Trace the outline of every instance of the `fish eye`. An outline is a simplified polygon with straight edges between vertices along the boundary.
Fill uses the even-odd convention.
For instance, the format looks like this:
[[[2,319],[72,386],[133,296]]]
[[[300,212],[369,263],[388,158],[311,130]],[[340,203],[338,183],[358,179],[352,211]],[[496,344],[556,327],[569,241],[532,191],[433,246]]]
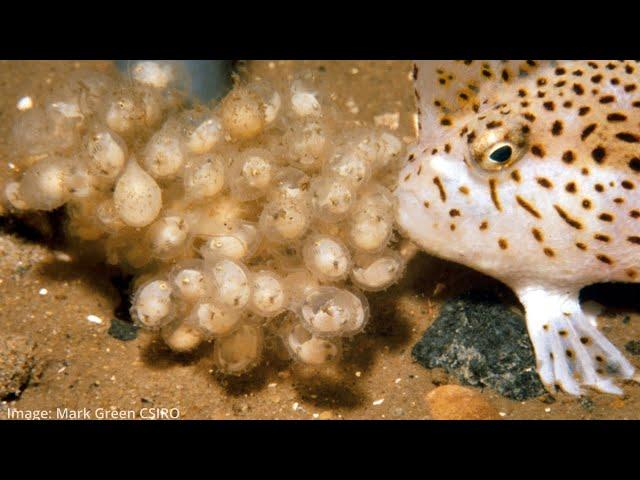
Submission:
[[[491,171],[495,171],[505,169],[516,161],[521,154],[521,149],[517,148],[517,146],[509,141],[504,140],[496,142],[481,150],[473,152],[473,157],[477,165],[484,170]]]
[[[500,164],[503,164],[509,161],[512,155],[513,151],[512,147],[508,143],[503,145],[499,145],[495,147],[491,151],[488,156],[490,160]]]
[[[488,131],[483,135],[479,135],[469,146],[470,155],[476,167],[484,171],[494,172],[506,169],[522,158],[526,151],[528,143],[528,139],[525,131],[514,126],[514,128],[497,129]]]

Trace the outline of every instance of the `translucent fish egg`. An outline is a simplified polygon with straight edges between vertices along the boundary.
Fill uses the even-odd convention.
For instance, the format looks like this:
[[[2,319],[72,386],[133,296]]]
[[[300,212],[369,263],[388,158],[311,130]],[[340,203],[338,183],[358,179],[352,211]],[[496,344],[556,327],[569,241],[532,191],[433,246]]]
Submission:
[[[274,177],[273,188],[271,191],[271,198],[274,200],[285,200],[306,202],[309,188],[310,178],[303,171],[290,167],[286,167],[279,170]]]
[[[229,182],[232,196],[242,201],[249,201],[263,196],[270,185],[272,180],[275,167],[272,155],[267,150],[257,149],[252,149],[246,151],[233,161],[230,171],[230,175]]]
[[[237,222],[222,233],[211,235],[199,235],[197,239],[199,242],[198,250],[201,256],[207,260],[215,260],[222,257],[226,257],[236,261],[250,257],[255,250],[259,242],[259,232],[257,226],[250,222]]]
[[[363,329],[368,317],[368,306],[364,298],[346,290],[333,287],[320,287],[307,296],[300,310],[302,323],[309,331],[321,338],[352,335]]]
[[[253,312],[261,316],[270,317],[274,316],[282,312],[287,307],[288,298],[283,281],[276,273],[270,271],[262,270],[251,275],[252,294],[250,303],[250,307]]]
[[[223,188],[225,184],[225,167],[223,159],[219,156],[214,154],[207,154],[200,156],[191,158],[187,164],[184,177],[184,186],[187,198],[197,200],[201,200],[211,198],[217,195]]]
[[[219,119],[212,117],[210,117],[201,122],[187,137],[186,146],[191,153],[198,154],[203,154],[209,152],[220,140],[222,136],[222,129]]]
[[[165,259],[172,258],[177,255],[182,251],[187,239],[189,230],[187,222],[181,216],[166,216],[156,221],[149,227],[148,236],[152,252],[156,258]]]
[[[173,132],[163,130],[153,135],[144,150],[142,157],[143,164],[145,168],[153,177],[162,179],[174,177],[180,170],[185,160],[181,142],[177,135]]]
[[[187,322],[192,324],[199,328],[206,338],[215,338],[227,335],[239,326],[243,315],[237,310],[221,307],[213,298],[200,300],[193,308],[187,320]]]
[[[172,270],[170,277],[170,281],[175,295],[187,302],[194,302],[207,295],[211,292],[211,286],[208,277],[208,273],[204,268],[203,262],[198,260],[186,260],[179,263]]]
[[[315,366],[325,365],[334,361],[340,356],[340,346],[339,339],[331,339],[315,337],[310,333],[300,324],[295,324],[286,337],[285,341],[289,350],[294,357],[305,364]]]
[[[367,291],[377,291],[385,289],[397,281],[401,276],[404,266],[402,259],[396,252],[389,251],[385,254],[380,256],[365,256],[356,259],[356,264],[353,268],[351,274],[351,278],[355,285]]]
[[[227,259],[221,259],[215,263],[211,269],[217,292],[217,300],[223,305],[229,308],[238,309],[242,309],[248,304],[251,293],[251,289],[247,271],[240,263]]]
[[[155,180],[138,165],[135,159],[131,158],[128,162],[124,172],[117,181],[114,191],[113,198],[116,211],[121,219],[128,225],[135,227],[143,227],[153,222],[160,212],[162,205],[162,192]]]
[[[240,140],[245,140],[256,136],[263,130],[265,123],[264,107],[259,98],[256,94],[246,89],[239,88],[233,90],[224,100],[221,109],[221,118],[223,126],[233,139]]]
[[[110,180],[115,179],[121,172],[125,164],[127,152],[126,145],[116,134],[107,130],[99,130],[89,134],[85,141],[85,146],[88,157],[88,169],[91,174]]]
[[[291,308],[294,309],[302,304],[309,295],[320,287],[320,284],[316,277],[306,270],[298,269],[288,274],[285,278],[284,282],[289,295]]]
[[[142,285],[137,291],[132,301],[131,314],[132,318],[140,325],[151,330],[155,330],[167,324],[173,319],[172,290],[170,284],[164,280],[153,280]]]
[[[349,150],[335,155],[328,163],[325,168],[327,174],[339,177],[343,179],[355,188],[359,187],[367,182],[371,174],[371,169],[367,160],[356,150]]]
[[[345,217],[352,207],[355,200],[355,195],[352,187],[350,183],[338,177],[326,176],[320,176],[314,178],[311,183],[311,203],[315,216],[326,221],[337,221]]]
[[[241,326],[231,334],[216,341],[214,352],[214,357],[216,364],[221,371],[227,374],[234,375],[238,375],[243,373],[255,366],[259,361],[262,353],[263,345],[263,335],[261,329],[257,326],[245,324]]]
[[[320,280],[334,282],[344,279],[348,275],[351,263],[351,259],[348,249],[338,240],[329,236],[323,235],[314,235],[307,239],[303,248],[303,256],[305,264],[309,270],[315,274]]]
[[[139,61],[131,69],[131,73],[133,80],[144,85],[150,86],[155,88],[162,89],[166,88],[175,78],[175,66],[168,62],[152,61]]]
[[[161,328],[161,336],[167,346],[176,353],[187,353],[193,351],[201,344],[204,339],[204,336],[202,332],[194,326],[186,322],[183,323],[173,322]]]
[[[265,236],[275,241],[284,242],[289,242],[293,240],[300,239],[306,232],[309,226],[309,212],[305,205],[298,202],[290,201],[274,201],[265,205],[260,217],[260,228]]]
[[[330,153],[332,145],[329,139],[327,130],[322,123],[315,121],[310,121],[299,124],[294,124],[290,131],[285,135],[284,142],[291,148],[288,155],[291,166],[302,170],[306,172],[314,172],[319,170]]]
[[[67,158],[55,157],[42,160],[29,168],[24,174],[20,182],[19,196],[31,208],[37,210],[52,210],[64,204],[70,197],[70,192],[69,187],[71,162]]]

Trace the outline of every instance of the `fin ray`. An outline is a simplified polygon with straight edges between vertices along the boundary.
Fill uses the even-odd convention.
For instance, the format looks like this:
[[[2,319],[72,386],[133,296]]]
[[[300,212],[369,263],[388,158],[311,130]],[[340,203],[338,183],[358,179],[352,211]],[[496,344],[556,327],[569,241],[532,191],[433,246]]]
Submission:
[[[551,293],[541,289],[527,289],[518,292],[527,312],[527,325],[536,355],[540,377],[549,390],[557,385],[564,391],[573,395],[579,395],[583,393],[582,387],[588,387],[607,393],[622,395],[622,389],[616,384],[616,380],[634,378],[635,369],[619,350],[594,326],[595,315],[584,312],[579,303],[577,292]]]

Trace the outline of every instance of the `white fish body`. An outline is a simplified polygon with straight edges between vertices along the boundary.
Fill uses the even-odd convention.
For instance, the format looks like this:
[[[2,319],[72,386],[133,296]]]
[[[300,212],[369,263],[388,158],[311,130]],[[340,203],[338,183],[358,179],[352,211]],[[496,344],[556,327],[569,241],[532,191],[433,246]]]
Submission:
[[[578,299],[580,288],[599,281],[638,282],[640,278],[640,90],[640,66],[634,62],[608,61],[535,62],[529,61],[419,61],[413,70],[419,107],[420,138],[400,173],[396,193],[398,200],[397,222],[404,233],[428,253],[469,266],[496,278],[513,288],[525,308],[527,325],[536,354],[538,371],[547,388],[557,387],[578,396],[585,385],[607,393],[622,393],[615,380],[634,378],[635,368],[596,328],[595,316],[582,310]]]

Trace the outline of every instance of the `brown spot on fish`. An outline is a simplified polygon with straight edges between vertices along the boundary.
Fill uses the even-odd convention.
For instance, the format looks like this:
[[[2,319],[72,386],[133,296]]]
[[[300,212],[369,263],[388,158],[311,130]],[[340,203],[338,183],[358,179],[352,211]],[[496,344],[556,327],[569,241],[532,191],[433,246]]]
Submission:
[[[607,256],[603,254],[598,254],[597,253],[596,258],[603,263],[610,265],[613,264],[613,260]]]
[[[532,228],[531,232],[535,239],[539,242],[543,242],[544,239],[543,236],[542,232],[538,229],[536,228]]]
[[[608,235],[602,234],[595,234],[594,236],[594,240],[595,239],[602,242],[608,242],[610,241],[610,237]]]
[[[433,183],[437,186],[442,202],[446,202],[447,197],[446,192],[442,183],[438,176],[433,178]]]
[[[543,250],[544,254],[548,257],[554,257],[555,255],[555,253],[553,249],[546,247]]]
[[[640,245],[640,237],[638,236],[631,236],[627,237],[627,239],[629,242],[637,245]]]
[[[577,192],[577,187],[575,183],[576,182],[570,182],[565,185],[565,189],[568,193],[572,193],[572,194]]]
[[[621,132],[616,134],[616,138],[625,142],[630,143],[636,143],[640,142],[640,137],[634,134],[627,132]]]
[[[544,188],[545,188],[549,189],[553,187],[553,185],[551,181],[544,177],[537,177],[536,180],[538,184]]]
[[[469,188],[463,185],[464,186],[460,186],[458,190],[459,190],[459,192],[465,195],[468,195],[469,193]]]
[[[619,113],[612,113],[607,115],[607,121],[612,122],[622,122],[627,120],[627,116],[623,114]]]
[[[602,164],[606,155],[606,151],[604,147],[600,145],[593,149],[591,153],[592,158],[599,164]]]
[[[587,139],[592,132],[596,129],[597,125],[596,123],[588,125],[585,129],[584,128],[581,134],[581,140],[583,141]]]
[[[529,213],[532,215],[536,218],[541,218],[541,216],[539,212],[528,202],[518,195],[515,196],[516,200],[519,205]]]
[[[508,247],[508,243],[506,239],[502,238],[501,237],[498,241],[498,243],[499,247],[503,250],[506,250]]]
[[[531,150],[532,154],[540,158],[542,158],[545,156],[545,152],[542,146],[538,145],[533,145],[531,148]]]
[[[598,216],[598,217],[601,221],[610,222],[612,222],[614,218],[613,215],[612,215],[608,213],[603,213]]]
[[[570,151],[565,151],[562,156],[562,159],[565,163],[570,164],[574,162],[575,158],[575,154],[572,151],[568,150]]]
[[[518,170],[513,170],[510,175],[511,177],[514,181],[519,183],[521,179],[520,174]]]
[[[461,215],[460,211],[457,209],[452,209],[449,211],[449,215],[452,217],[456,217]]]
[[[479,230],[481,230],[482,231],[487,229],[488,227],[488,223],[487,221],[483,221],[479,226]]]
[[[490,192],[492,201],[498,211],[502,210],[500,202],[497,191],[497,183],[495,179],[490,179],[489,182]]]
[[[637,172],[640,172],[640,158],[636,157],[635,157],[628,161],[628,167]]]
[[[561,121],[557,120],[553,123],[551,130],[552,135],[557,136],[561,135],[563,130],[563,126]]]
[[[585,244],[581,242],[578,242],[574,245],[576,245],[576,247],[583,251],[587,249],[587,246]]]
[[[558,214],[567,224],[576,229],[582,229],[582,224],[578,221],[570,217],[568,213],[561,207],[558,205],[553,205]]]
[[[586,106],[585,106],[579,108],[578,113],[579,116],[584,116],[590,112],[590,107]]]

